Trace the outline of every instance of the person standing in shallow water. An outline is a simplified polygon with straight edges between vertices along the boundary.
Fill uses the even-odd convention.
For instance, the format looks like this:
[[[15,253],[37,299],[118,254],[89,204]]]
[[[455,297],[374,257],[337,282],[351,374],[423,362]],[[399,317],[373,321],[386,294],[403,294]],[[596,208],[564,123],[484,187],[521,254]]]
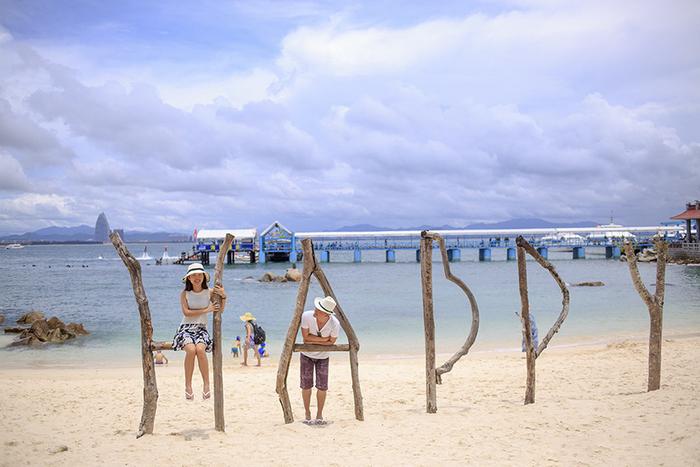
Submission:
[[[257,320],[250,312],[246,312],[245,314],[239,317],[245,324],[244,327],[246,335],[243,344],[242,352],[243,356],[243,362],[241,362],[241,366],[248,366],[248,351],[252,349],[257,360],[257,367],[261,366],[260,354],[258,352],[258,346],[254,340],[254,330],[253,321]]]
[[[223,287],[217,285],[210,291],[208,287],[209,275],[200,263],[194,263],[189,266],[187,273],[182,279],[186,286],[180,295],[181,310],[184,316],[176,334],[173,339],[173,350],[182,350],[186,352],[184,363],[185,377],[185,398],[193,401],[192,377],[194,370],[195,359],[197,360],[203,382],[202,398],[205,400],[210,398],[210,386],[208,364],[206,353],[212,351],[213,343],[207,329],[207,313],[223,310],[225,305],[226,295]],[[218,295],[221,299],[221,305],[212,303],[212,295]]]
[[[300,383],[305,411],[305,424],[325,424],[326,422],[323,418],[323,409],[325,404],[328,387],[329,357],[329,352],[312,352],[302,351],[300,355]],[[328,296],[323,298],[318,297],[314,299],[315,309],[303,312],[301,320],[301,330],[304,344],[312,344],[329,346],[334,345],[339,334],[340,326],[338,319],[334,316],[336,303],[332,297]],[[314,370],[316,378],[317,400],[317,411],[315,420],[311,419],[310,403],[314,378]]]

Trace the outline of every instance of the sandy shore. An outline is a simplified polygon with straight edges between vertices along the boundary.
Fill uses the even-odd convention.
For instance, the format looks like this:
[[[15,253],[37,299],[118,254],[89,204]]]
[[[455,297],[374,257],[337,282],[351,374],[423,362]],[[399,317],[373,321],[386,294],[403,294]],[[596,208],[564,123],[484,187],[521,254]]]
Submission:
[[[310,427],[298,422],[285,426],[274,388],[276,362],[267,360],[262,368],[241,368],[235,360],[227,359],[224,377],[227,431],[224,435],[213,430],[213,401],[201,401],[201,379],[194,382],[198,400],[186,403],[183,396],[183,373],[179,364],[157,369],[160,396],[154,436],[134,437],[140,419],[142,386],[140,367],[114,369],[0,369],[3,386],[0,396],[4,426],[0,434],[0,465],[290,465],[669,465],[699,465],[700,455],[700,336],[672,336],[664,342],[662,390],[646,393],[646,345],[642,342],[628,342],[595,347],[548,349],[537,361],[537,403],[523,406],[525,363],[518,352],[478,352],[461,360],[438,388],[438,414],[425,414],[424,361],[418,358],[387,360],[361,355],[360,368],[366,422],[354,421],[349,370],[345,354],[332,357],[331,384],[325,417],[334,422],[327,427]],[[294,359],[289,382],[296,418],[304,415],[298,384],[298,358]]]

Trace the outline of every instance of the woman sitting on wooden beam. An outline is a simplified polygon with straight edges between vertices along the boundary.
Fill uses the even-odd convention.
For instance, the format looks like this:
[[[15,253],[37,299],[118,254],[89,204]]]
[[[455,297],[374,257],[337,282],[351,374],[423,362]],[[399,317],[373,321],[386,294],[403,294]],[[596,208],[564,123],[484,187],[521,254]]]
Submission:
[[[323,410],[326,398],[328,386],[329,352],[318,352],[302,351],[300,355],[300,383],[305,411],[305,423],[315,425],[328,423],[323,418]],[[315,309],[303,312],[301,319],[301,330],[304,344],[331,346],[335,344],[340,330],[340,321],[333,315],[337,304],[331,296],[323,298],[318,297],[314,299]],[[315,370],[317,395],[317,412],[315,420],[311,420],[310,404],[312,388],[314,384],[314,368]]]

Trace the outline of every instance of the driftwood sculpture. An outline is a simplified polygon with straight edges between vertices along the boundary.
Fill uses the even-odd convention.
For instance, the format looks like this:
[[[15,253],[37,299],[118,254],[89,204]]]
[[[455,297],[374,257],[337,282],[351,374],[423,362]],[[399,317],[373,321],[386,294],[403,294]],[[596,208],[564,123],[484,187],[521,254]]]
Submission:
[[[153,330],[149,306],[142,280],[140,263],[128,250],[117,233],[111,232],[110,239],[116,250],[129,272],[135,297],[139,311],[141,326],[141,347],[144,388],[144,401],[141,420],[137,434],[137,439],[146,434],[152,434],[157,407],[158,393],[153,354],[153,350],[172,350],[172,342],[152,342]],[[223,431],[223,394],[221,368],[221,323],[220,312],[216,312],[214,318],[214,381],[215,403],[215,425],[217,430]],[[223,255],[220,253],[215,272],[215,281],[221,282],[223,271]],[[233,240],[233,236],[228,234],[221,251],[227,251]],[[218,366],[216,355],[217,347],[219,351]],[[217,330],[217,314],[218,316],[218,333]]]
[[[624,242],[624,248],[633,283],[637,291],[648,308],[650,319],[648,370],[648,392],[660,389],[661,371],[661,357],[663,312],[665,289],[665,273],[668,251],[668,243],[655,236],[654,242],[657,253],[657,262],[655,292],[653,296],[644,285],[639,273],[636,256],[630,242]]]
[[[527,373],[525,404],[535,403],[535,384],[536,378],[535,361],[547,347],[553,336],[558,332],[568,313],[570,300],[569,291],[566,285],[550,262],[542,257],[521,235],[516,238],[519,287],[522,308],[520,316],[523,328],[523,336],[525,341]],[[558,318],[540,343],[538,347],[534,348],[531,331],[527,282],[526,253],[530,255],[543,267],[550,273],[562,291],[562,309]]]
[[[294,313],[287,334],[280,357],[276,383],[276,390],[282,407],[285,423],[290,423],[294,421],[292,409],[287,388],[287,378],[293,352],[306,351],[345,351],[349,353],[355,413],[356,420],[364,421],[363,406],[359,380],[358,359],[359,341],[324,273],[316,261],[312,241],[306,238],[302,242],[303,254],[303,266],[302,279],[299,286]],[[334,345],[330,346],[309,344],[294,344],[301,322],[301,316],[304,310],[312,275],[316,277],[320,284],[325,295],[333,297],[336,302],[335,315],[338,319],[348,339],[349,345]]]
[[[436,384],[442,384],[442,375],[450,371],[458,360],[468,353],[476,338],[479,326],[479,309],[474,295],[465,283],[451,273],[449,262],[444,240],[439,234],[422,231],[421,236],[420,254],[421,266],[421,275],[426,356],[426,412],[431,413],[437,413],[436,392]],[[470,332],[465,342],[459,350],[438,369],[435,365],[435,328],[433,308],[432,277],[432,241],[437,240],[441,251],[443,267],[446,278],[460,287],[467,296],[471,307],[472,319]]]

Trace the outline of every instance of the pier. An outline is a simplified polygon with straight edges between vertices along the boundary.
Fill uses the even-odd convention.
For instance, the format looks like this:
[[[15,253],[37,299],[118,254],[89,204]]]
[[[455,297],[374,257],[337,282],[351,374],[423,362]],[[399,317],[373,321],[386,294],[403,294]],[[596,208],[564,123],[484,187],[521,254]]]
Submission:
[[[226,252],[228,265],[238,262],[252,263],[281,262],[295,263],[301,259],[301,241],[308,238],[313,240],[319,262],[328,263],[337,260],[337,252],[345,251],[352,254],[341,256],[354,263],[361,263],[365,251],[382,251],[385,263],[396,263],[399,250],[415,250],[415,260],[420,262],[420,245],[421,231],[312,232],[295,232],[278,222],[274,222],[258,234],[256,229],[201,230],[197,236],[197,243],[190,254],[183,252],[183,261],[200,261],[204,264],[209,264],[209,254],[218,252],[226,232],[235,235],[235,242],[230,251]],[[658,234],[670,241],[678,240],[683,234],[683,226],[639,226],[625,227],[613,224],[583,228],[511,229],[431,230],[445,239],[449,262],[458,262],[462,260],[462,250],[478,250],[478,262],[488,262],[494,260],[494,252],[507,261],[515,261],[515,238],[521,234],[546,259],[551,252],[569,252],[572,259],[583,260],[591,256],[603,256],[609,259],[620,258],[622,241],[628,240],[633,242],[638,249],[652,246],[651,238]]]

